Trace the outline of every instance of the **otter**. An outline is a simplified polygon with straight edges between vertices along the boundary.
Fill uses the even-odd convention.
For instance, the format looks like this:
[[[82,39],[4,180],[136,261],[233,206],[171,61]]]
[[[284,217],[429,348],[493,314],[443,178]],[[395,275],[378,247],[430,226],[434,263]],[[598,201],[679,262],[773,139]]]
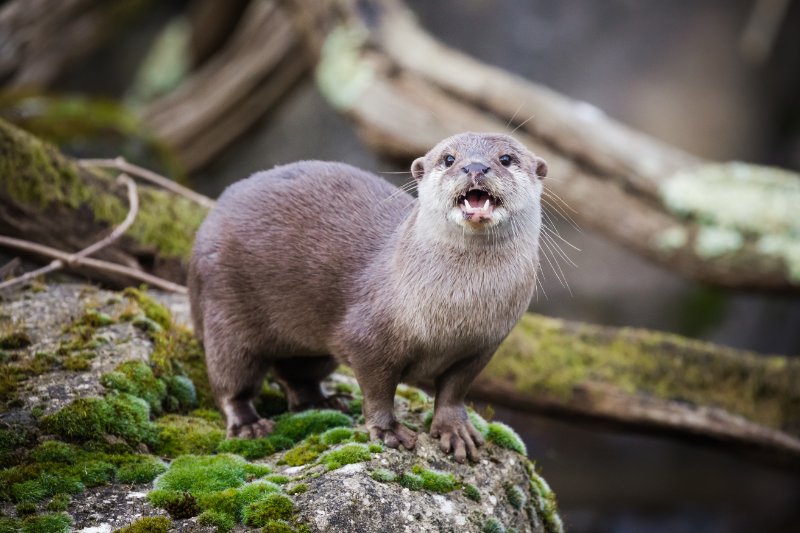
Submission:
[[[482,437],[469,421],[463,401],[470,385],[527,308],[534,292],[538,262],[542,182],[547,173],[546,163],[513,138],[503,134],[464,133],[447,138],[412,163],[411,173],[419,191],[417,199],[367,171],[337,162],[302,161],[259,172],[228,187],[199,229],[191,258],[188,281],[194,331],[205,347],[208,374],[214,397],[226,417],[228,437],[252,438],[269,434],[273,423],[259,416],[252,403],[269,371],[284,391],[291,411],[315,407],[342,408],[339,398],[324,396],[319,383],[341,363],[349,365],[362,391],[364,420],[372,439],[382,440],[388,447],[413,449],[417,436],[394,415],[394,396],[398,383],[432,383],[435,387],[435,410],[429,434],[458,461],[477,460]]]

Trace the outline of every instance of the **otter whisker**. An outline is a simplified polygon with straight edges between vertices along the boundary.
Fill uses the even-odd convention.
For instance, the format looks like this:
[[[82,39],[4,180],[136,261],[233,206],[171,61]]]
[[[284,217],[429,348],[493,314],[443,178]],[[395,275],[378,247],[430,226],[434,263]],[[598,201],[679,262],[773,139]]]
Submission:
[[[551,233],[549,234],[553,236],[561,240],[561,241],[575,250],[580,252],[582,250],[571,243],[562,236],[558,231],[546,226],[542,226]]]
[[[534,118],[535,114],[534,112],[528,119],[527,119],[515,127],[511,132],[511,134],[515,133],[515,132],[526,124],[531,120]]]
[[[550,208],[558,215],[563,219],[569,223],[573,228],[582,233],[582,230],[569,214],[567,213],[557,205],[549,200],[544,194],[541,198],[543,204]]]
[[[510,117],[505,126],[505,129],[508,129],[510,125],[521,109],[524,104],[521,103],[517,108],[512,116]]]
[[[542,233],[542,237],[548,240],[548,242],[552,245],[562,258],[563,258],[572,266],[577,268],[578,266],[564,251],[555,240],[554,240],[552,236],[545,232],[546,233]]]
[[[556,193],[551,189],[547,188],[545,188],[544,190],[543,188],[543,193],[548,194],[552,197],[556,198],[559,202],[560,202],[568,209],[574,213],[577,214],[578,212],[573,208],[564,200]]]
[[[557,279],[563,287],[567,288],[571,296],[572,293],[561,268],[561,267],[554,255],[551,262],[550,256],[554,254],[546,240],[541,241],[544,246],[544,256],[554,273]],[[559,268],[556,271],[556,265]],[[558,275],[560,271],[561,275]],[[547,253],[549,250],[550,254]]]

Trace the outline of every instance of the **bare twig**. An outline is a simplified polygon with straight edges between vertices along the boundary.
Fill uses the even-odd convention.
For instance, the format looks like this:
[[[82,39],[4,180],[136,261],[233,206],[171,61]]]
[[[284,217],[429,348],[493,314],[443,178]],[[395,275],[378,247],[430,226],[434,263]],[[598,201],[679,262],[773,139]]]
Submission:
[[[74,254],[69,254],[50,247],[28,241],[0,236],[0,245],[6,246],[54,258],[52,262],[45,266],[0,283],[0,290],[20,284],[66,267],[83,266],[123,274],[166,290],[182,293],[186,293],[187,288],[131,268],[104,261],[89,259],[88,256],[111,244],[123,235],[134,222],[138,213],[139,204],[136,184],[127,174],[120,174],[119,181],[126,183],[129,203],[129,211],[122,223],[117,226],[109,235],[78,252]]]
[[[77,162],[83,167],[90,167],[113,168],[130,174],[157,185],[167,190],[185,197],[208,209],[214,208],[215,201],[152,171],[138,166],[128,162],[122,157],[118,157],[113,159],[82,159]]]
[[[86,257],[76,259],[74,255],[63,252],[57,249],[27,241],[4,236],[0,236],[0,246],[14,248],[44,256],[53,257],[67,265],[71,261],[76,266],[80,266],[126,276],[154,287],[173,292],[183,294],[187,293],[186,287],[149,274],[145,272],[118,264]],[[5,284],[1,284],[0,289],[4,288]]]

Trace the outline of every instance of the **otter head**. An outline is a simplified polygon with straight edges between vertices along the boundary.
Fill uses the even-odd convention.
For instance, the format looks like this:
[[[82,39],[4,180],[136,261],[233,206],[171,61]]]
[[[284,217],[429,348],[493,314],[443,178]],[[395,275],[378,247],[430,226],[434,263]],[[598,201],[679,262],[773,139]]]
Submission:
[[[547,164],[512,137],[502,134],[482,134],[469,132],[452,136],[439,143],[424,156],[415,160],[411,168],[412,174],[418,183],[420,210],[474,233],[487,233],[489,229],[510,225],[510,221],[516,216],[539,216],[539,201],[542,190],[542,179],[547,175]]]

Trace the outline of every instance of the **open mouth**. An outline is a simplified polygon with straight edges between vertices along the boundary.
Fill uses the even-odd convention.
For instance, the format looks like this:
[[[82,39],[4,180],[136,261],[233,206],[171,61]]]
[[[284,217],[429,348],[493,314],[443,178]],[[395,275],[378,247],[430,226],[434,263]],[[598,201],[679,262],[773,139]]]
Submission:
[[[500,205],[499,199],[493,196],[487,190],[477,187],[473,187],[464,194],[458,197],[457,202],[466,220],[477,222],[491,218],[495,208]]]

